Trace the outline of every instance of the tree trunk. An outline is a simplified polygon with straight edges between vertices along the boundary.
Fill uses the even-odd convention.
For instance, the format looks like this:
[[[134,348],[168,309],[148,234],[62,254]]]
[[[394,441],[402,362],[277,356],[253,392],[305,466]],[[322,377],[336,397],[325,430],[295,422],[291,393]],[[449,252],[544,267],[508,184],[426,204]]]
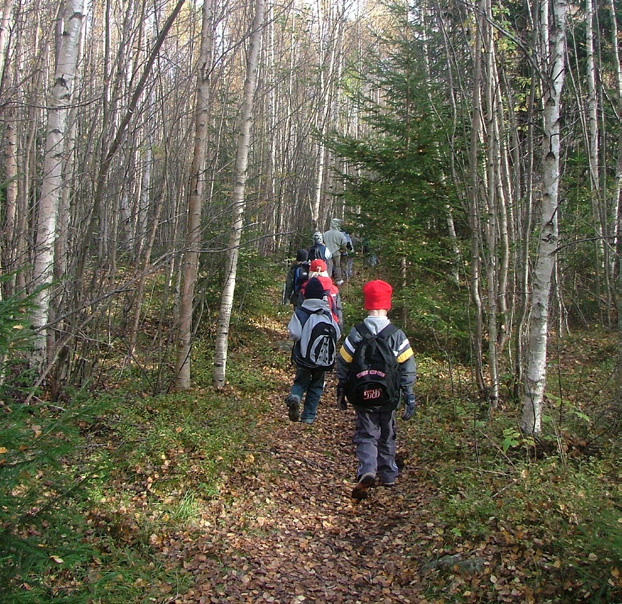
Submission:
[[[617,273],[618,277],[617,288],[618,336],[617,385],[618,410],[622,413],[622,263],[620,259],[622,255],[622,247],[619,240],[622,235],[622,126],[618,130],[618,140],[616,168],[611,208],[612,216],[611,222],[614,235],[613,248],[617,253],[611,257],[617,256]],[[614,0],[609,0],[609,9],[612,21],[612,44],[614,51],[614,68],[616,77],[617,107],[617,114],[618,120],[622,120],[622,66],[617,42],[619,38]],[[615,273],[612,266],[611,275]]]
[[[481,126],[481,97],[482,63],[481,51],[482,41],[482,17],[483,11],[476,11],[476,18],[477,22],[474,55],[474,64],[471,132],[469,154],[469,173],[470,177],[469,196],[469,225],[471,233],[471,294],[475,311],[475,330],[473,346],[473,357],[475,378],[479,392],[485,392],[485,384],[483,374],[483,316],[481,296],[481,267],[480,244],[481,231],[479,203],[480,188],[479,165],[479,150]]]
[[[61,23],[62,28],[56,61],[54,84],[49,105],[45,155],[43,170],[42,190],[37,208],[37,231],[33,275],[34,286],[40,288],[36,296],[36,308],[32,315],[35,337],[32,364],[38,371],[42,370],[48,358],[46,325],[50,308],[50,286],[52,282],[58,205],[62,183],[62,171],[68,109],[72,94],[83,18],[83,0],[66,0]]]
[[[498,208],[497,195],[498,185],[497,178],[500,159],[500,149],[496,119],[496,95],[495,90],[499,85],[495,78],[494,62],[495,58],[492,27],[490,23],[492,19],[492,9],[490,0],[485,1],[485,17],[482,21],[486,71],[485,91],[486,113],[486,177],[487,194],[483,195],[487,202],[487,220],[484,220],[484,231],[486,239],[488,254],[486,258],[487,317],[488,331],[488,365],[490,377],[490,385],[487,392],[489,404],[493,407],[497,405],[499,394],[497,329],[499,264],[498,259]]]
[[[226,367],[228,347],[228,336],[235,289],[238,257],[243,226],[245,206],[245,187],[246,183],[254,98],[264,9],[264,0],[255,0],[255,11],[249,43],[243,97],[240,128],[234,173],[234,187],[232,195],[232,214],[231,229],[225,267],[225,280],[221,300],[215,347],[213,382],[218,389],[224,387],[226,378]]]
[[[213,66],[212,51],[213,43],[212,20],[212,0],[205,0],[203,7],[203,12],[199,70],[197,88],[194,152],[190,174],[188,212],[186,231],[186,251],[184,260],[179,312],[179,328],[176,370],[176,387],[183,390],[190,388],[191,372],[190,359],[192,328],[192,312],[199,260],[199,253],[201,245],[201,213],[205,180],[204,173],[209,120],[209,107],[210,77]]]
[[[1,263],[2,275],[16,270],[15,266],[16,218],[18,187],[17,144],[17,138],[16,111],[9,108],[6,112],[5,126],[4,161],[6,183],[3,234],[1,245]],[[6,297],[15,294],[15,277],[3,283],[0,297]]]
[[[145,63],[142,74],[131,96],[127,109],[116,130],[114,138],[108,147],[99,166],[95,181],[95,190],[93,196],[93,204],[89,211],[86,230],[78,256],[78,260],[76,272],[76,280],[82,281],[89,251],[93,241],[98,221],[100,220],[100,211],[105,189],[108,174],[112,161],[119,149],[126,135],[126,131],[136,109],[138,102],[141,97],[159,52],[183,5],[186,0],[178,0],[174,8],[164,24]]]
[[[9,34],[9,22],[11,15],[14,0],[4,0],[3,3],[2,10],[0,13],[0,92],[4,89],[6,58],[6,49],[8,44]]]
[[[543,194],[541,204],[541,222],[538,255],[533,276],[530,325],[521,428],[526,434],[537,434],[541,432],[542,409],[546,382],[546,368],[548,333],[548,315],[552,277],[558,238],[558,217],[560,166],[560,104],[565,72],[566,33],[566,14],[567,8],[565,0],[546,0],[542,5],[540,14],[542,41],[540,52],[540,68],[542,76],[544,145],[543,150]]]
[[[597,93],[594,45],[594,20],[595,16],[593,0],[586,0],[586,39],[585,43],[586,53],[587,107],[587,143],[594,226],[597,237],[596,244],[597,253],[601,261],[598,270],[603,270],[605,292],[601,297],[607,300],[607,306],[604,310],[607,325],[611,326],[611,302],[612,294],[609,268],[610,244],[605,238],[608,232],[606,217],[606,212],[603,206],[603,197],[600,185],[601,184],[599,154],[598,97]]]

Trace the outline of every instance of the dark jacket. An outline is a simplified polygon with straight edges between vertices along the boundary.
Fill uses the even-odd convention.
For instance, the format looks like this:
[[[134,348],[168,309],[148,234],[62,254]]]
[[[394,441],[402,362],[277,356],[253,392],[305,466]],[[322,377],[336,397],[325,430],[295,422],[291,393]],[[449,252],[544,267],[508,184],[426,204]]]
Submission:
[[[412,394],[416,376],[416,365],[413,351],[407,338],[402,329],[398,329],[388,337],[388,342],[398,361],[400,373],[400,390],[406,396]],[[350,362],[352,362],[357,345],[362,339],[361,334],[353,327],[344,342],[337,357],[337,365],[336,372],[340,387],[346,384],[348,378]],[[367,317],[364,321],[367,328],[374,334],[378,333],[391,322],[385,317]],[[394,410],[399,404],[399,400],[392,402]],[[372,408],[366,410],[382,410]]]
[[[308,257],[309,261],[320,259],[326,262],[331,256],[330,252],[328,252],[327,246],[321,243],[316,242],[308,249]]]
[[[287,300],[296,307],[301,305],[303,301],[301,294],[301,289],[308,277],[309,267],[309,262],[294,262],[290,267],[286,277],[284,296],[284,304]],[[301,273],[305,273],[307,278],[302,278]]]

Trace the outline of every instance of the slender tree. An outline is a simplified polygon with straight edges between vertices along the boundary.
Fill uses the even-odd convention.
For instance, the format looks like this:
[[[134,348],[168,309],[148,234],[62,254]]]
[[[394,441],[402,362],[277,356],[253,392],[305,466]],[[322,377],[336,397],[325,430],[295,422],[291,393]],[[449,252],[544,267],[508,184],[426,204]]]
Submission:
[[[541,432],[542,411],[546,378],[549,309],[552,280],[556,251],[559,244],[558,223],[561,139],[561,102],[565,71],[567,5],[565,0],[547,0],[542,2],[540,13],[541,41],[539,51],[543,114],[543,128],[542,167],[543,190],[542,194],[538,254],[534,271],[530,306],[531,310],[521,429],[528,434],[537,434]]]
[[[54,246],[56,234],[57,212],[62,184],[62,172],[67,126],[67,116],[73,91],[73,81],[75,76],[81,29],[84,16],[83,9],[83,0],[67,0],[63,7],[53,87],[49,104],[43,177],[41,193],[37,207],[37,230],[33,277],[33,286],[40,289],[36,296],[36,308],[33,314],[32,321],[36,333],[32,361],[34,367],[41,371],[48,359],[47,333],[46,326],[50,309],[50,286],[53,278]]]
[[[234,175],[234,186],[232,196],[232,219],[225,266],[225,280],[221,300],[215,347],[213,382],[216,387],[221,388],[225,386],[229,329],[235,289],[239,251],[245,215],[245,197],[251,129],[253,118],[253,104],[255,93],[260,42],[264,11],[264,0],[255,0],[255,13],[251,28],[247,56],[242,108],[241,112]]]
[[[182,287],[180,301],[179,330],[176,371],[176,385],[178,389],[189,389],[191,373],[190,361],[192,326],[192,315],[194,300],[194,294],[199,262],[199,254],[202,242],[201,233],[201,215],[205,186],[205,161],[209,121],[210,85],[210,77],[213,67],[212,51],[213,47],[212,0],[206,0],[203,5],[202,29],[197,84],[196,100],[194,153],[190,173],[188,209],[186,228],[186,250],[184,258]]]

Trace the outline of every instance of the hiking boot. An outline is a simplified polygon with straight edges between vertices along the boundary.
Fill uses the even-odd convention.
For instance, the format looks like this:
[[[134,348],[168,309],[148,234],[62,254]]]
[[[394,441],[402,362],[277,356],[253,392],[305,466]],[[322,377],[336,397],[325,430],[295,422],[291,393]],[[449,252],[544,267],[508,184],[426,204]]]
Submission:
[[[395,487],[395,481],[391,481],[385,482],[381,481],[380,484],[383,487],[390,488]]]
[[[285,399],[285,402],[288,408],[288,415],[289,419],[293,422],[298,422],[300,417],[299,410],[300,398],[295,395],[290,393]]]
[[[314,419],[310,418],[304,418],[300,420],[302,423],[309,424],[309,425],[314,423]]]
[[[375,476],[370,473],[365,473],[359,480],[359,481],[352,491],[352,498],[359,500],[365,499],[368,495],[367,490],[375,484]]]
[[[338,286],[342,285],[344,283],[343,279],[341,279],[337,281],[336,284]]]

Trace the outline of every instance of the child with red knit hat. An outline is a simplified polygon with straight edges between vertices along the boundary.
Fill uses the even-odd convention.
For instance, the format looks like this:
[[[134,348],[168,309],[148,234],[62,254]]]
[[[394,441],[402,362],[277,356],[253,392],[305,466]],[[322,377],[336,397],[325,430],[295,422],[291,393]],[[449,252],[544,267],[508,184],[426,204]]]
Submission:
[[[310,262],[309,279],[316,277],[320,282],[324,288],[325,292],[325,297],[328,302],[332,313],[335,320],[343,332],[343,312],[339,289],[337,287],[329,276],[327,270],[327,265],[325,260],[317,259]],[[304,297],[305,285],[301,291],[303,299]]]
[[[337,401],[340,408],[347,409],[346,398],[353,405],[356,413],[354,441],[358,460],[357,483],[352,492],[352,498],[361,499],[366,498],[368,489],[376,484],[377,479],[382,486],[393,487],[399,471],[395,463],[396,445],[396,412],[402,395],[404,404],[402,420],[411,419],[415,405],[413,389],[416,376],[416,367],[413,351],[407,338],[403,331],[391,324],[387,314],[391,307],[392,287],[381,279],[366,283],[363,288],[364,305],[369,314],[363,322],[354,326],[344,342],[337,359]],[[387,366],[365,371],[359,366],[365,356],[378,358],[380,350],[385,351]],[[394,385],[381,383],[384,378]],[[363,383],[366,378],[371,381]]]

